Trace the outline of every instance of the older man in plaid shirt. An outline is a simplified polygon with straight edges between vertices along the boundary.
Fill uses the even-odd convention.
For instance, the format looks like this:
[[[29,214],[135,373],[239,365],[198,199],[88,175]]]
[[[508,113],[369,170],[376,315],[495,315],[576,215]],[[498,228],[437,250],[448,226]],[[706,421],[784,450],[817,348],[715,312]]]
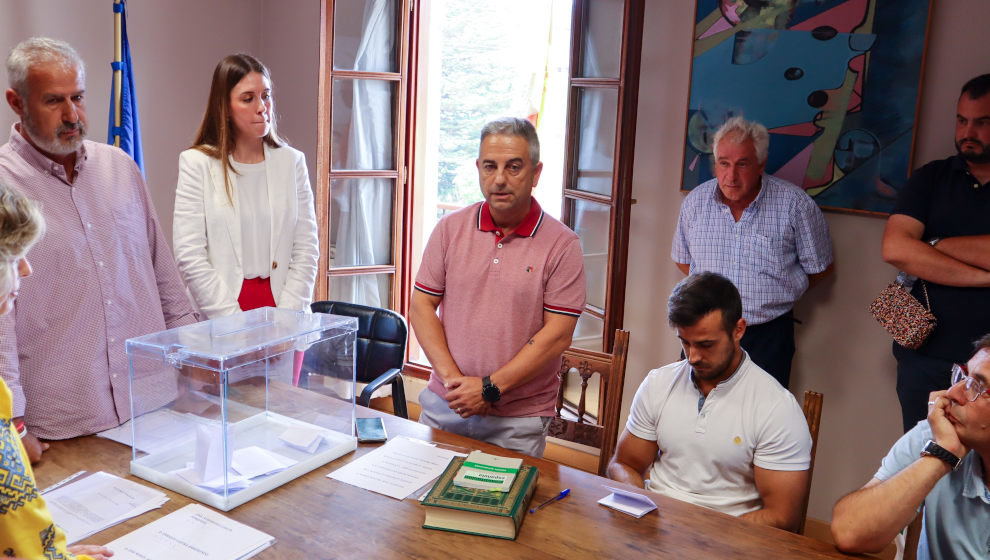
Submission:
[[[814,201],[800,187],[764,173],[770,136],[763,125],[734,116],[720,128],[713,140],[716,178],[699,185],[684,199],[672,245],[671,258],[685,274],[703,271],[716,272],[730,279],[741,292],[746,331],[740,343],[754,361],[787,388],[794,349],[793,304],[809,287],[832,270],[832,249],[827,223]]]

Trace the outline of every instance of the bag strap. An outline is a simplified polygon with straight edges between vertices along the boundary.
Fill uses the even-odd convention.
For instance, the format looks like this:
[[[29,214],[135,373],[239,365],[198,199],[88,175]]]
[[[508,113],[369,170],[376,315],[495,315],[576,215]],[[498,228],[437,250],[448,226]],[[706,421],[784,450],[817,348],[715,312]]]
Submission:
[[[931,312],[931,307],[926,284],[924,280],[921,280],[921,282],[923,293],[925,297],[925,300],[926,306],[929,312]]]

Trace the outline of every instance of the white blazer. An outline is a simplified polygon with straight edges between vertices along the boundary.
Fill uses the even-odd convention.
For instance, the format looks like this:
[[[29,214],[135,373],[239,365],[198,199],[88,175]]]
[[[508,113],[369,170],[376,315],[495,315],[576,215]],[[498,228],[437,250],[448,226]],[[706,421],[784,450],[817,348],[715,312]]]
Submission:
[[[243,280],[241,227],[238,214],[237,174],[230,172],[233,206],[229,202],[225,189],[223,169],[219,160],[193,148],[180,153],[173,226],[173,246],[178,267],[194,301],[208,319],[240,312],[238,298]],[[308,311],[313,295],[319,254],[314,202],[303,153],[290,147],[271,148],[265,144],[266,175],[271,211],[271,253],[273,260],[270,278],[273,295],[278,307]]]

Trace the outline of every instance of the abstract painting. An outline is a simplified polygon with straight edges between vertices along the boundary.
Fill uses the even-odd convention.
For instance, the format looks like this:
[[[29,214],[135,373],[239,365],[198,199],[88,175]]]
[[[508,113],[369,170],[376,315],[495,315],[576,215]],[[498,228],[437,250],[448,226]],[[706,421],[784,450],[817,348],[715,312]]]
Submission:
[[[882,214],[891,212],[897,193],[909,175],[930,5],[930,0],[697,0],[697,4],[682,190],[689,190],[712,177],[711,137],[724,121],[736,114],[764,124],[771,134],[766,171],[802,187],[821,207]]]

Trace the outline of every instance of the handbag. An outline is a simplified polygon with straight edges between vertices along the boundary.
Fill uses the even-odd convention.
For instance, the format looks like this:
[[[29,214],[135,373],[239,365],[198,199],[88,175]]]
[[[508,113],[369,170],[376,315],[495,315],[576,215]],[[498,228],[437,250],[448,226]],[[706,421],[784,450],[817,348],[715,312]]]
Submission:
[[[905,273],[901,273],[895,281],[884,288],[870,306],[870,310],[875,319],[882,325],[896,342],[907,349],[916,349],[924,343],[935,328],[937,321],[932,313],[925,282],[921,280],[925,302],[924,306],[912,295],[904,284]]]

